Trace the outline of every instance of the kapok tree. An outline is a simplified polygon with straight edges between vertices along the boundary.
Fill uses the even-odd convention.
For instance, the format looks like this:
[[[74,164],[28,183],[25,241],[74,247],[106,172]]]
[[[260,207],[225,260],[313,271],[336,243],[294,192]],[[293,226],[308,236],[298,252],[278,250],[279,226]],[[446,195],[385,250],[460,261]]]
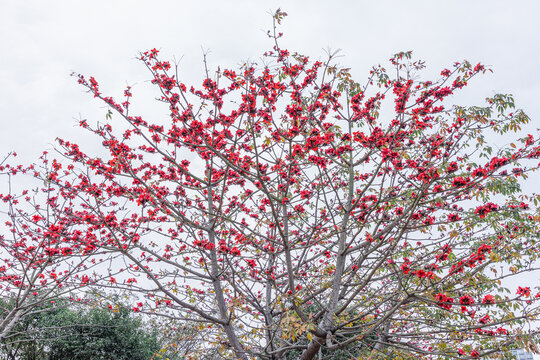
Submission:
[[[329,358],[338,350],[356,356],[406,356],[433,358],[475,358],[496,353],[514,343],[529,342],[536,333],[533,321],[538,314],[538,289],[518,275],[536,270],[538,224],[537,197],[520,190],[524,180],[536,169],[540,150],[537,137],[518,134],[529,117],[515,108],[511,95],[488,97],[486,106],[464,107],[446,105],[445,100],[489,69],[463,61],[443,70],[434,81],[417,80],[424,63],[410,61],[411,53],[398,53],[390,59],[392,71],[374,67],[364,85],[353,80],[347,69],[337,67],[332,56],[319,62],[281,48],[276,27],[285,13],[277,11],[269,37],[274,43],[261,68],[247,64],[236,70],[209,71],[199,87],[183,84],[179,68],[161,59],[155,48],[140,55],[160,93],[158,98],[170,111],[168,118],[148,120],[131,113],[132,89],[128,88],[122,101],[102,94],[97,80],[76,74],[79,83],[110,108],[105,122],[92,125],[84,119],[79,124],[97,137],[106,151],[96,156],[81,150],[76,142],[59,140],[59,151],[66,157],[50,173],[35,175],[56,186],[58,199],[66,203],[61,213],[85,232],[79,239],[86,249],[118,255],[123,259],[105,270],[122,272],[120,276],[90,275],[89,283],[124,290],[141,296],[132,310],[172,317],[197,324],[207,343],[201,351],[212,345],[226,358],[282,359],[296,354],[301,359],[314,359],[320,352]],[[503,286],[514,276],[516,288],[509,293]]]

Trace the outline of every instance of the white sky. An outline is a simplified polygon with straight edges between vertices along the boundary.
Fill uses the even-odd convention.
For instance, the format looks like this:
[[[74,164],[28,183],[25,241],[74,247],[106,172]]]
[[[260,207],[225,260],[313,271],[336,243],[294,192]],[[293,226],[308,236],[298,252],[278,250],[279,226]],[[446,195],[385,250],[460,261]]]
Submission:
[[[289,14],[281,27],[284,33],[283,46],[314,58],[323,58],[325,48],[342,49],[341,64],[351,68],[356,79],[364,81],[371,66],[383,63],[394,53],[404,50],[414,50],[415,58],[425,60],[428,66],[426,73],[436,74],[456,61],[466,59],[491,65],[496,72],[473,81],[462,96],[456,97],[461,103],[483,105],[483,99],[498,92],[514,93],[518,107],[523,108],[532,118],[532,128],[538,128],[540,116],[540,39],[540,1],[420,1],[416,0],[374,1],[272,1],[145,1],[16,1],[0,0],[0,157],[12,150],[18,151],[22,161],[30,161],[46,149],[50,149],[56,137],[76,140],[83,143],[89,141],[85,133],[76,126],[79,115],[92,123],[104,120],[105,108],[82,90],[69,75],[73,70],[97,78],[104,93],[120,97],[126,84],[133,85],[134,101],[145,116],[163,117],[168,111],[152,112],[152,99],[146,70],[135,58],[138,52],[154,47],[160,49],[164,57],[180,59],[181,73],[188,84],[195,80],[199,86],[202,79],[202,48],[210,50],[209,61],[212,67],[235,67],[246,60],[258,60],[263,52],[273,46],[264,33],[271,27],[270,11],[280,7]]]
[[[32,159],[46,148],[50,148],[56,137],[80,139],[86,134],[75,126],[79,114],[93,123],[104,119],[105,109],[82,89],[69,75],[73,71],[95,76],[109,95],[120,96],[126,84],[134,85],[135,102],[139,104],[152,96],[146,96],[148,73],[135,58],[138,52],[157,47],[167,57],[181,59],[181,68],[186,79],[200,83],[202,76],[202,47],[211,51],[209,58],[212,66],[235,66],[246,60],[257,60],[271,45],[264,32],[272,26],[269,11],[280,7],[289,14],[283,25],[283,46],[315,58],[324,57],[324,48],[342,49],[341,64],[352,68],[353,76],[364,81],[371,66],[385,62],[392,54],[402,50],[413,50],[417,58],[426,60],[429,72],[436,73],[453,62],[465,59],[492,65],[496,73],[474,81],[459,99],[471,104],[482,104],[484,98],[498,92],[514,93],[519,106],[525,109],[533,119],[540,119],[540,112],[537,97],[540,92],[540,79],[538,67],[540,56],[540,1],[366,1],[202,1],[197,4],[193,1],[18,1],[0,0],[0,156],[14,149],[26,160]]]

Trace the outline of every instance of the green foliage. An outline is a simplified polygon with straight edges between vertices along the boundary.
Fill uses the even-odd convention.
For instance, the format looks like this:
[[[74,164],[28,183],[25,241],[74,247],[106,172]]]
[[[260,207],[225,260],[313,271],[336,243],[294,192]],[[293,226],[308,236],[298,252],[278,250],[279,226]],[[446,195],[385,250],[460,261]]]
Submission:
[[[76,308],[66,303],[43,309],[24,318],[5,341],[1,350],[2,356],[7,359],[35,360],[59,360],[63,359],[80,360],[149,360],[161,347],[155,334],[144,330],[140,319],[135,318],[127,308],[119,308],[113,311],[100,308]]]

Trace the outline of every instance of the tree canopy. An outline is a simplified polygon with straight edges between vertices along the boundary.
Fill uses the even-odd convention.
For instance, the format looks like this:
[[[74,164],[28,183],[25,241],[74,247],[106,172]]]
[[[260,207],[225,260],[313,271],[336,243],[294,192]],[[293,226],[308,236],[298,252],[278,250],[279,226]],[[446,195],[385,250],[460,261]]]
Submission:
[[[21,319],[2,343],[0,352],[6,359],[35,360],[60,360],[64,359],[81,360],[93,359],[148,360],[161,349],[161,345],[156,334],[144,329],[141,324],[141,319],[134,318],[133,313],[127,308],[115,305],[111,310],[101,307],[88,307],[77,306],[68,301],[59,301],[52,304],[48,304]],[[12,302],[6,306],[14,306]]]
[[[182,67],[162,59],[155,48],[139,55],[149,72],[167,116],[143,118],[132,111],[135,88],[127,87],[121,101],[103,93],[95,77],[73,74],[80,85],[109,109],[103,121],[80,120],[80,125],[99,141],[101,151],[83,150],[75,141],[58,139],[58,159],[48,154],[30,168],[4,164],[4,171],[15,173],[29,172],[44,184],[32,197],[13,193],[2,198],[19,211],[12,212],[17,219],[32,218],[52,259],[62,259],[66,252],[85,258],[85,264],[100,264],[83,275],[73,275],[71,283],[117,289],[140,296],[131,310],[194,323],[205,340],[187,356],[195,358],[212,347],[224,358],[253,359],[314,359],[320,356],[370,357],[471,358],[496,355],[513,345],[535,340],[539,292],[519,275],[536,271],[539,220],[536,195],[523,190],[523,183],[538,167],[539,139],[520,130],[530,120],[509,95],[495,94],[482,106],[448,105],[449,98],[490,69],[481,64],[458,61],[431,80],[422,80],[423,61],[413,61],[411,52],[401,52],[391,57],[388,71],[384,66],[375,66],[364,83],[353,80],[349,69],[338,66],[332,53],[322,62],[280,47],[279,23],[286,14],[277,10],[269,37],[273,44],[259,65],[247,63],[236,69],[208,70],[200,85],[183,84]],[[38,250],[28,238],[18,247],[29,255]],[[43,276],[54,283],[52,270],[44,270]],[[504,287],[515,278],[512,293]],[[41,213],[56,214],[54,223]],[[16,225],[11,229],[23,237]]]

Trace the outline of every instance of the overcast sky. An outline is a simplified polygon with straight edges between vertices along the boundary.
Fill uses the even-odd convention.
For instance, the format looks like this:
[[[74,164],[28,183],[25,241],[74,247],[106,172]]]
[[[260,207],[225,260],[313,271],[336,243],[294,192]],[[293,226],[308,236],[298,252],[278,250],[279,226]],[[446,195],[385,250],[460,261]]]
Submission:
[[[167,57],[181,59],[181,73],[188,83],[202,79],[202,49],[210,50],[210,66],[236,66],[246,60],[257,60],[271,45],[264,32],[271,27],[270,11],[280,7],[289,14],[283,23],[284,46],[315,58],[324,58],[324,49],[342,49],[340,63],[351,68],[356,79],[364,81],[371,66],[385,62],[392,54],[402,50],[413,50],[416,58],[426,60],[430,72],[436,73],[453,62],[465,59],[492,65],[495,73],[476,80],[458,100],[481,105],[484,98],[498,92],[514,93],[519,104],[536,122],[540,117],[538,97],[540,86],[538,66],[540,57],[540,23],[537,18],[540,13],[540,2],[531,1],[215,1],[115,1],[14,1],[0,0],[0,123],[0,155],[15,149],[23,159],[31,159],[53,144],[56,137],[86,140],[84,132],[76,127],[75,118],[84,117],[92,123],[103,119],[106,109],[82,90],[69,75],[73,71],[96,76],[106,94],[120,96],[126,84],[134,85],[135,101],[143,113],[145,103],[151,104],[152,96],[148,96],[148,73],[135,58],[138,52],[156,47]],[[147,113],[158,118],[166,113]]]

